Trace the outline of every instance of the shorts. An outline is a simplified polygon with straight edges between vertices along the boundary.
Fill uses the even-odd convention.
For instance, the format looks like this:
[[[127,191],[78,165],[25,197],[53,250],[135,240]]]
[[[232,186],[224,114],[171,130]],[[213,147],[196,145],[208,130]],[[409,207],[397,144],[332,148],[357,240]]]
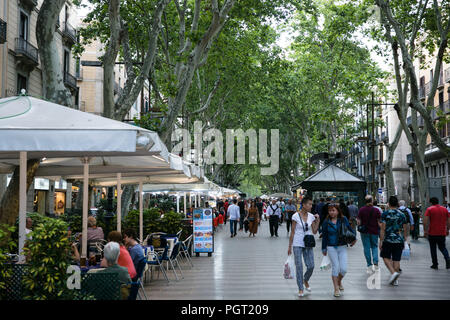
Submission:
[[[391,259],[394,261],[400,261],[402,256],[402,252],[404,248],[404,243],[395,243],[383,242],[382,247],[380,254],[380,257],[384,258]]]

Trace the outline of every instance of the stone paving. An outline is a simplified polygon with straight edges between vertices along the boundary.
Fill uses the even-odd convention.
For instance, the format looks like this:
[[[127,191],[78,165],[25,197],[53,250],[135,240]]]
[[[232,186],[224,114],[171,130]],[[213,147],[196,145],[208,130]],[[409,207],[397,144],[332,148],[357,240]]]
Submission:
[[[268,221],[262,221],[256,237],[249,238],[247,233],[239,232],[236,238],[230,238],[229,224],[220,227],[215,236],[215,251],[211,258],[204,254],[199,257],[193,256],[194,267],[190,267],[185,261],[181,262],[184,278],[177,282],[171,269],[168,274],[171,280],[168,285],[161,273],[158,280],[156,272],[154,279],[145,285],[147,295],[150,300],[184,300],[285,300],[337,299],[346,300],[413,299],[427,300],[450,299],[450,269],[445,269],[445,262],[442,255],[438,250],[439,270],[430,269],[431,262],[428,241],[422,237],[418,241],[411,240],[411,260],[401,262],[402,273],[399,279],[399,286],[394,287],[388,284],[389,272],[380,259],[381,289],[368,290],[367,283],[366,265],[361,242],[358,235],[358,243],[352,248],[348,248],[348,272],[343,281],[344,291],[340,298],[333,297],[333,287],[331,279],[331,271],[321,271],[319,268],[322,258],[320,239],[316,238],[317,245],[314,250],[315,260],[315,270],[309,282],[313,292],[300,299],[297,295],[298,290],[295,280],[287,280],[283,278],[283,266],[287,257],[288,239],[285,223],[279,229],[279,238],[270,238]],[[450,237],[447,237],[447,248],[450,248]]]

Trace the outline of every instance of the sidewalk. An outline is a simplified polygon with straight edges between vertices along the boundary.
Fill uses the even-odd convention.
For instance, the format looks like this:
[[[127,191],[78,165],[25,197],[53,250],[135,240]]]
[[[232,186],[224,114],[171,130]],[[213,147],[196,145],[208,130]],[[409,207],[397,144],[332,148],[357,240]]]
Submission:
[[[319,267],[322,257],[320,239],[316,238],[315,259],[315,270],[309,282],[313,292],[302,298],[297,297],[298,288],[295,280],[287,280],[283,278],[283,266],[287,257],[288,239],[285,223],[278,229],[279,238],[270,238],[269,223],[263,220],[256,237],[249,238],[247,233],[239,232],[236,238],[230,238],[229,224],[223,226],[215,235],[215,251],[211,258],[204,254],[199,257],[193,257],[194,268],[189,268],[184,262],[180,264],[183,269],[184,279],[167,283],[161,273],[159,280],[154,280],[146,285],[146,292],[149,299],[177,300],[181,299],[194,300],[216,300],[220,299],[247,300],[283,300],[338,299],[342,300],[369,299],[433,299],[450,299],[450,270],[445,269],[445,262],[440,252],[438,252],[439,270],[430,270],[431,261],[427,239],[422,238],[417,241],[411,241],[411,260],[401,262],[403,272],[399,279],[399,287],[394,287],[387,284],[389,273],[381,259],[381,290],[368,290],[367,283],[366,264],[359,235],[356,246],[348,249],[348,272],[342,283],[345,290],[340,298],[334,298],[330,271],[320,271]],[[174,279],[173,271],[169,270],[169,278]],[[447,236],[447,248],[450,248],[450,240]]]

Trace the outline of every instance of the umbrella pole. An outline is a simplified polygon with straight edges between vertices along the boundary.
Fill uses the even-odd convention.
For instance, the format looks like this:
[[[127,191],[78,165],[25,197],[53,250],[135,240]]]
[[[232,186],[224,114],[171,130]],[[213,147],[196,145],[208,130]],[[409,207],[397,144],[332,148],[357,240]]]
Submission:
[[[121,232],[121,196],[122,192],[121,185],[121,173],[117,173],[117,231],[120,232]]]
[[[186,216],[187,205],[186,201],[187,203],[187,194],[185,191],[184,196],[184,215]]]
[[[139,215],[139,231],[140,239],[141,241],[145,240],[143,238],[143,182],[141,178],[139,185]]]
[[[82,243],[81,262],[86,261],[87,255],[87,244],[88,212],[88,201],[89,189],[88,191],[89,183],[89,158],[85,158],[82,160],[83,164],[83,210],[82,233]]]
[[[27,193],[26,187],[27,181],[27,152],[20,152],[20,168],[19,183],[20,181],[19,188],[19,246],[18,250],[19,256],[19,263],[25,263],[25,257],[22,252],[24,247],[26,234],[25,235],[26,219],[26,203],[27,197],[26,193]]]
[[[180,210],[179,209],[179,194],[178,191],[176,196],[177,198],[177,212],[178,214]]]

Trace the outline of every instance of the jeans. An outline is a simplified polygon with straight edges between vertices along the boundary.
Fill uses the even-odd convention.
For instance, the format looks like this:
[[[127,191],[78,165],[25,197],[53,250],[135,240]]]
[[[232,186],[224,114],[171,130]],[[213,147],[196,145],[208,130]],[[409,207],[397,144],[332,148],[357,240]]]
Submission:
[[[447,261],[450,259],[449,254],[446,248],[446,237],[444,236],[435,236],[429,235],[428,238],[430,246],[430,250],[432,259],[432,264],[436,266],[438,265],[437,252],[437,246],[444,256],[445,260]]]
[[[230,229],[231,235],[236,235],[237,229],[237,225],[238,221],[236,220],[230,220]]]
[[[274,215],[273,215],[269,217],[269,222],[270,232],[271,236],[278,235],[278,228],[279,224],[278,220],[278,216]]]
[[[336,277],[340,274],[344,277],[347,271],[347,248],[344,244],[344,246],[339,246],[335,247],[329,246],[327,248],[327,254],[328,254],[331,261],[332,267],[332,276]]]
[[[414,224],[414,230],[411,231],[411,235],[413,239],[418,239],[418,238],[420,235],[420,215],[416,214],[417,215],[413,214]]]
[[[311,278],[314,268],[314,259],[313,248],[293,247],[294,258],[296,267],[296,275],[297,283],[299,290],[304,291],[304,286],[303,281],[307,281]],[[304,275],[303,274],[302,254],[307,269]]]
[[[286,226],[288,234],[290,232],[290,228],[292,224],[292,217],[294,213],[295,212],[290,212],[286,213],[287,217],[286,218]]]
[[[368,267],[372,266],[372,264],[378,265],[378,237],[380,236],[367,233],[360,233],[362,242],[363,243],[364,253]]]

